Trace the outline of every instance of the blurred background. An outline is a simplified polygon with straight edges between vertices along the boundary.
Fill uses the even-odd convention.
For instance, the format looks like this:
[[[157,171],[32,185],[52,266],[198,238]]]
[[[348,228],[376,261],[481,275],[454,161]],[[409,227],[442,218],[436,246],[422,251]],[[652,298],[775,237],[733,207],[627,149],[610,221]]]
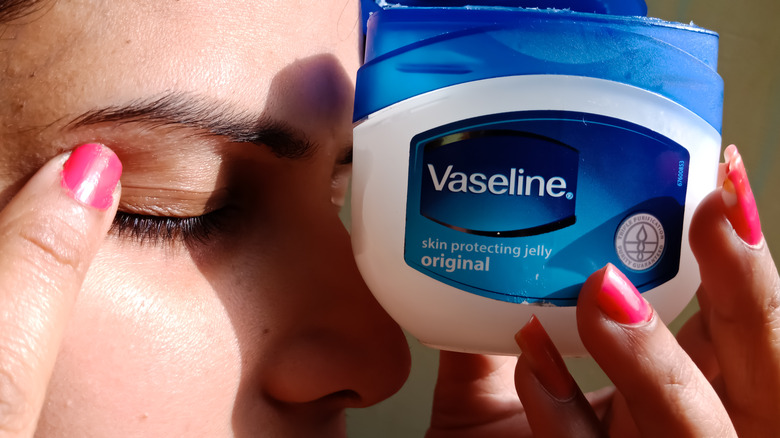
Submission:
[[[770,246],[775,248],[775,262],[780,262],[780,204],[777,199],[780,194],[780,3],[775,0],[730,1],[722,0],[647,0],[649,16],[671,21],[694,24],[718,32],[720,36],[719,72],[725,83],[723,138],[723,147],[736,143],[743,156],[758,204],[764,233]],[[423,437],[429,421],[439,352],[422,346],[414,338],[409,338],[413,361],[412,375],[400,392],[390,399],[371,408],[347,412],[349,436],[355,438],[376,438]],[[566,361],[583,390],[592,390],[610,384],[597,367],[589,359],[573,359]],[[672,325],[675,331],[698,307],[694,301]],[[349,211],[346,207],[344,217],[348,223]]]

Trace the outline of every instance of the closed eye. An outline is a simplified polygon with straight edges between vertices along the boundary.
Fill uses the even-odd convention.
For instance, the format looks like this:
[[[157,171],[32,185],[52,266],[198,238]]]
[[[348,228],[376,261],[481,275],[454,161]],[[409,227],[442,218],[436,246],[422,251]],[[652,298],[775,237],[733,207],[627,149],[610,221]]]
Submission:
[[[118,211],[114,219],[111,229],[111,233],[122,239],[141,244],[148,244],[154,246],[165,244],[182,243],[186,245],[197,244],[207,244],[212,238],[223,227],[223,210],[215,210],[203,215],[192,217],[174,217],[145,215]]]

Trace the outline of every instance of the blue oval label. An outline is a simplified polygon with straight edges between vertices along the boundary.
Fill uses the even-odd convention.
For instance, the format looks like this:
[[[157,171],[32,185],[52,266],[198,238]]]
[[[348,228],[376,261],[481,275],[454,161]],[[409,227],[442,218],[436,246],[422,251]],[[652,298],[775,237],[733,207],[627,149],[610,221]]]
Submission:
[[[620,119],[578,112],[544,110],[495,114],[455,122],[417,134],[411,139],[404,250],[405,263],[425,275],[471,293],[503,301],[574,305],[582,283],[596,269],[610,262],[621,267],[641,292],[675,278],[679,265],[690,155],[684,147],[649,129]]]

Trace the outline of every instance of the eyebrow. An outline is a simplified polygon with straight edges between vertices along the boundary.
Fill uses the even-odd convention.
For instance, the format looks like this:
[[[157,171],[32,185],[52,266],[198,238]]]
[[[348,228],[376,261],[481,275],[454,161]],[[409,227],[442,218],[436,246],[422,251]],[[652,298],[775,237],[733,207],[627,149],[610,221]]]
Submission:
[[[76,117],[66,126],[71,129],[106,123],[121,124],[139,124],[151,128],[180,129],[192,131],[196,135],[221,137],[236,143],[250,143],[269,148],[279,158],[304,159],[311,156],[318,146],[309,140],[305,134],[283,122],[271,119],[266,116],[254,116],[237,112],[226,103],[187,93],[171,93],[152,99],[136,100],[124,105],[109,106],[88,111]]]

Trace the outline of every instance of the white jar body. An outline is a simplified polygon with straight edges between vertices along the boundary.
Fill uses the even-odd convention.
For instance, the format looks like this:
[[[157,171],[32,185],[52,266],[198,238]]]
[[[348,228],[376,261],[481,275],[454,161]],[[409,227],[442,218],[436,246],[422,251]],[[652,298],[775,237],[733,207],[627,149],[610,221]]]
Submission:
[[[641,291],[665,322],[670,322],[689,302],[699,284],[698,271],[688,244],[688,228],[694,209],[715,186],[721,138],[717,130],[689,110],[657,94],[623,84],[593,78],[553,75],[532,75],[487,79],[436,90],[398,103],[370,115],[355,127],[352,199],[352,240],[358,267],[378,301],[399,324],[426,345],[449,350],[496,354],[519,354],[513,335],[535,314],[565,356],[587,355],[576,331],[575,295],[538,295],[535,291],[566,280],[574,287],[607,262],[618,261],[615,266],[639,278],[671,253],[676,268],[661,280],[648,282]],[[519,163],[497,156],[489,160],[506,162],[506,172],[464,171],[471,161],[481,161],[484,154],[510,150],[513,144],[537,141],[537,133],[506,139],[507,126],[535,126],[553,122],[559,131],[600,128],[619,136],[623,130],[636,137],[664,143],[687,158],[679,160],[679,219],[664,227],[638,203],[632,211],[610,216],[602,205],[631,186],[599,179],[615,167],[597,168],[598,146],[591,143],[588,151],[580,150],[577,132],[564,141],[542,139],[544,147],[529,146],[533,156]],[[501,194],[501,202],[541,202],[551,206],[558,217],[534,219],[535,210],[521,207],[509,214],[479,202],[497,200]],[[540,177],[527,160],[543,160],[547,150],[554,162],[569,160],[572,169]],[[460,149],[476,155],[453,165],[427,159],[459,142]],[[604,257],[595,257],[571,233],[592,234],[598,229],[602,236]],[[483,215],[529,218],[521,225],[471,226]],[[631,256],[636,247],[631,229],[656,233],[641,246],[649,249],[641,262]],[[639,146],[610,144],[606,138],[603,154],[643,154]],[[458,208],[471,211],[465,225],[441,218],[443,210]],[[654,176],[666,182],[678,177],[676,168]],[[486,147],[493,139],[492,134],[509,143],[502,149]],[[650,164],[647,168],[623,170],[627,175],[659,171]],[[438,206],[430,207],[432,197],[446,193],[449,197]],[[675,165],[678,158],[660,157]],[[582,115],[581,126],[571,120]],[[428,190],[419,182],[426,178]],[[429,133],[432,139],[419,140]],[[643,227],[632,226],[643,221]]]

